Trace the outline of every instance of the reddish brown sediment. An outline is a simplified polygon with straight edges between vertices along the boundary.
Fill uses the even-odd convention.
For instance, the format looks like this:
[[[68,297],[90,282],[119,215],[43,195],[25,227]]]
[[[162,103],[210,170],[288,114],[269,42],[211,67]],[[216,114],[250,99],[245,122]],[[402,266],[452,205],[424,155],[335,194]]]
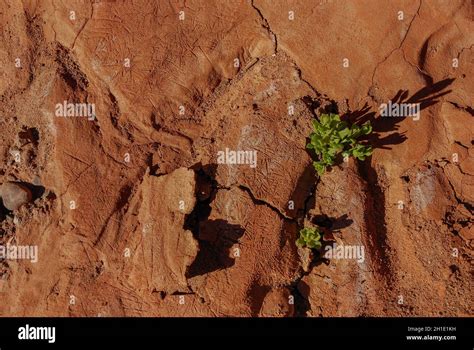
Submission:
[[[474,179],[473,150],[474,28],[472,3],[465,1],[222,1],[17,1],[0,3],[0,103],[1,153],[0,184],[17,181],[28,194],[13,212],[0,208],[0,244],[37,245],[38,261],[3,259],[0,263],[0,316],[406,316],[467,316],[473,313],[472,291]],[[349,160],[318,178],[312,166],[311,153],[305,149],[313,118],[324,111],[337,112],[350,122],[372,121],[374,154],[364,162]],[[303,225],[323,225],[339,244],[365,247],[364,261],[311,258],[294,243]],[[381,118],[379,106],[389,101],[421,104],[420,118]],[[218,154],[226,149],[256,151],[256,166],[219,163]],[[64,103],[94,104],[94,117],[56,116],[56,107]]]

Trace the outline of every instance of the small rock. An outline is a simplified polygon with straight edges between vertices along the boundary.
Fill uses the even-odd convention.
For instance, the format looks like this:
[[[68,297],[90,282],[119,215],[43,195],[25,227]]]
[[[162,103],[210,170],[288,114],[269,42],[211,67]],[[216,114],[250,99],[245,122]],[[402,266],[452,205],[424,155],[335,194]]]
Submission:
[[[24,186],[18,183],[12,182],[7,182],[2,185],[0,190],[3,202],[3,204],[7,209],[12,211],[17,209],[21,206],[31,201],[32,199],[32,195],[30,190]]]

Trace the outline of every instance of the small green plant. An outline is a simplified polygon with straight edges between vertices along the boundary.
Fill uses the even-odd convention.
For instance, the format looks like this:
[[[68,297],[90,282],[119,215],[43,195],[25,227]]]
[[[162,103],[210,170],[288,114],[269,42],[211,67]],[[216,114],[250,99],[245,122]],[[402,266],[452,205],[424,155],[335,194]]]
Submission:
[[[362,136],[369,135],[372,131],[372,127],[369,121],[360,126],[356,125],[349,126],[345,121],[341,121],[339,115],[335,114],[322,114],[319,121],[315,119],[313,121],[314,132],[310,133],[310,142],[305,146],[309,149],[313,149],[319,158],[318,160],[313,162],[313,165],[320,177],[325,172],[328,166],[334,165],[337,157],[341,153],[344,158],[351,156],[360,160],[364,160],[368,156],[372,154],[372,147],[369,145],[363,145],[356,140]]]
[[[296,244],[301,247],[305,247],[305,246],[312,249],[320,249],[322,245],[321,240],[321,236],[319,228],[309,228],[305,227],[299,231],[300,237],[297,239]]]

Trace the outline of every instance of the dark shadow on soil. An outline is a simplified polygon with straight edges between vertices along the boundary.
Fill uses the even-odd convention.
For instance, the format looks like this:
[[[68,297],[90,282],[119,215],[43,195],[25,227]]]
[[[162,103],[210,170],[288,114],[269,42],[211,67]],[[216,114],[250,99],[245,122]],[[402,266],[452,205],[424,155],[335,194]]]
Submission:
[[[338,114],[339,112],[337,102],[333,100],[327,99],[325,100],[324,107],[321,107],[323,104],[320,99],[320,96],[314,98],[310,96],[303,96],[302,100],[313,115],[315,117],[317,117],[317,112],[322,113],[326,113],[328,114],[333,113]]]
[[[38,146],[39,138],[39,133],[37,128],[30,128],[24,127],[23,126],[22,131],[20,131],[18,135],[20,139],[22,142],[22,146],[24,146],[30,143],[37,147]]]
[[[366,161],[357,163],[359,174],[366,183],[365,223],[370,234],[368,243],[375,256],[375,267],[381,275],[385,277],[389,287],[391,283],[391,266],[389,246],[387,240],[385,196],[383,184],[377,171],[371,163],[371,156]],[[352,124],[362,124],[370,120],[374,132],[366,138],[366,142],[371,144],[373,148],[391,149],[392,145],[400,144],[407,140],[405,133],[397,132],[404,120],[411,117],[375,117],[377,113],[373,111],[366,105],[362,109],[342,115],[342,119]],[[453,91],[445,89],[455,81],[450,78],[429,85],[419,90],[409,98],[409,90],[399,90],[395,96],[391,99],[392,103],[416,103],[420,104],[420,112],[425,109],[439,102],[439,98]],[[394,131],[385,137],[381,135]]]
[[[364,216],[364,220],[367,226],[367,231],[372,234],[368,235],[370,248],[375,258],[376,263],[374,265],[380,275],[384,277],[390,287],[392,273],[390,255],[390,247],[387,241],[385,194],[376,170],[369,162],[358,163],[358,168],[361,178],[365,180],[367,189]]]
[[[12,212],[5,207],[3,203],[3,201],[0,197],[0,222],[1,222],[6,219],[7,215],[11,214]]]
[[[338,232],[342,229],[346,228],[352,225],[353,220],[349,218],[347,214],[342,215],[339,217],[329,217],[328,215],[322,214],[323,215],[318,215],[311,218],[311,222],[315,225],[319,226],[322,230],[322,246],[320,252],[317,253],[315,252],[317,259],[314,259],[311,265],[310,264],[311,268],[319,265],[323,263],[327,265],[329,264],[329,260],[324,257],[325,248],[334,244],[336,241],[334,234]]]
[[[236,260],[232,256],[234,253],[230,248],[237,243],[240,237],[244,234],[245,230],[239,225],[231,224],[224,220],[219,219],[217,220],[205,220],[199,224],[200,249],[197,257],[190,267],[187,276],[188,278],[209,273],[215,271],[228,268],[233,266]]]
[[[368,121],[372,123],[373,131],[365,140],[374,148],[391,149],[390,145],[402,144],[406,139],[406,135],[397,131],[403,121],[410,117],[382,117],[379,115],[376,117],[379,111],[373,111],[367,104],[362,108],[355,111],[351,111],[341,116],[341,119],[347,121],[351,124],[362,124]],[[408,90],[399,90],[396,94],[390,101],[400,104],[403,103],[412,104],[419,103],[421,111],[439,102],[439,98],[451,92],[453,90],[444,90],[453,83],[454,78],[446,79],[425,87],[416,92],[410,98]],[[382,137],[383,134],[391,131],[395,132]]]
[[[307,317],[307,312],[312,309],[307,297],[310,293],[310,289],[309,285],[302,280],[300,280],[297,285],[294,286],[291,292],[295,299],[294,302],[294,313],[295,317]]]
[[[115,205],[115,210],[118,211],[125,207],[129,202],[131,195],[132,197],[133,191],[133,186],[129,184],[126,184],[120,189],[119,193],[119,197]]]
[[[294,202],[294,209],[290,209],[290,207],[286,206],[286,215],[292,218],[299,219],[304,219],[309,209],[313,208],[314,204],[314,193],[316,186],[317,182],[316,173],[311,161],[306,166],[302,174],[298,179],[294,190],[292,194],[290,199]],[[311,154],[306,150],[309,155],[311,158]]]
[[[187,278],[205,274],[222,269],[228,268],[234,265],[235,261],[231,247],[236,244],[245,231],[240,225],[231,224],[224,220],[210,220],[209,216],[211,212],[211,203],[215,198],[217,191],[217,183],[215,180],[217,165],[213,164],[203,165],[199,163],[192,167],[196,175],[196,194],[197,202],[192,212],[186,216],[184,228],[193,232],[194,237],[199,241],[199,253],[186,274]]]
[[[254,317],[258,316],[260,311],[262,308],[264,300],[267,294],[270,292],[271,288],[268,286],[261,286],[255,283],[254,283],[249,290],[248,293],[247,297],[249,298],[250,302],[251,311],[252,317]]]
[[[326,228],[332,232],[341,230],[341,229],[349,227],[353,222],[353,220],[349,218],[347,214],[345,214],[337,218],[328,216],[323,214],[324,215],[317,215],[312,218],[312,223],[321,227]]]
[[[22,182],[17,182],[17,183],[31,191],[32,197],[32,201],[34,201],[39,198],[42,197],[45,192],[45,187],[31,184],[32,183]]]

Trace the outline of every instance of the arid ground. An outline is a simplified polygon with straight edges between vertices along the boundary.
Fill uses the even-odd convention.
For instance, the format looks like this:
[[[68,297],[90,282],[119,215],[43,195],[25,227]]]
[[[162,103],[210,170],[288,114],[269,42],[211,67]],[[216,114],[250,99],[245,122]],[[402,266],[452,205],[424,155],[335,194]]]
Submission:
[[[0,178],[2,202],[0,209],[0,243],[6,252],[13,247],[37,248],[36,260],[5,255],[0,261],[0,316],[473,316],[474,103],[474,6],[471,1],[425,0],[400,1],[376,0],[199,0],[167,1],[5,0],[0,2]],[[319,178],[312,165],[314,155],[306,147],[313,120],[325,112],[338,113],[344,120],[357,125],[369,120],[374,129],[369,138],[374,150],[370,158],[339,163]],[[364,247],[364,258],[326,258],[320,253],[295,245],[301,228],[313,225],[325,231],[323,245]],[[419,117],[381,117],[380,106],[388,101],[420,105]],[[218,162],[218,153],[227,150],[256,152],[256,165]],[[68,112],[69,104],[87,109]]]

